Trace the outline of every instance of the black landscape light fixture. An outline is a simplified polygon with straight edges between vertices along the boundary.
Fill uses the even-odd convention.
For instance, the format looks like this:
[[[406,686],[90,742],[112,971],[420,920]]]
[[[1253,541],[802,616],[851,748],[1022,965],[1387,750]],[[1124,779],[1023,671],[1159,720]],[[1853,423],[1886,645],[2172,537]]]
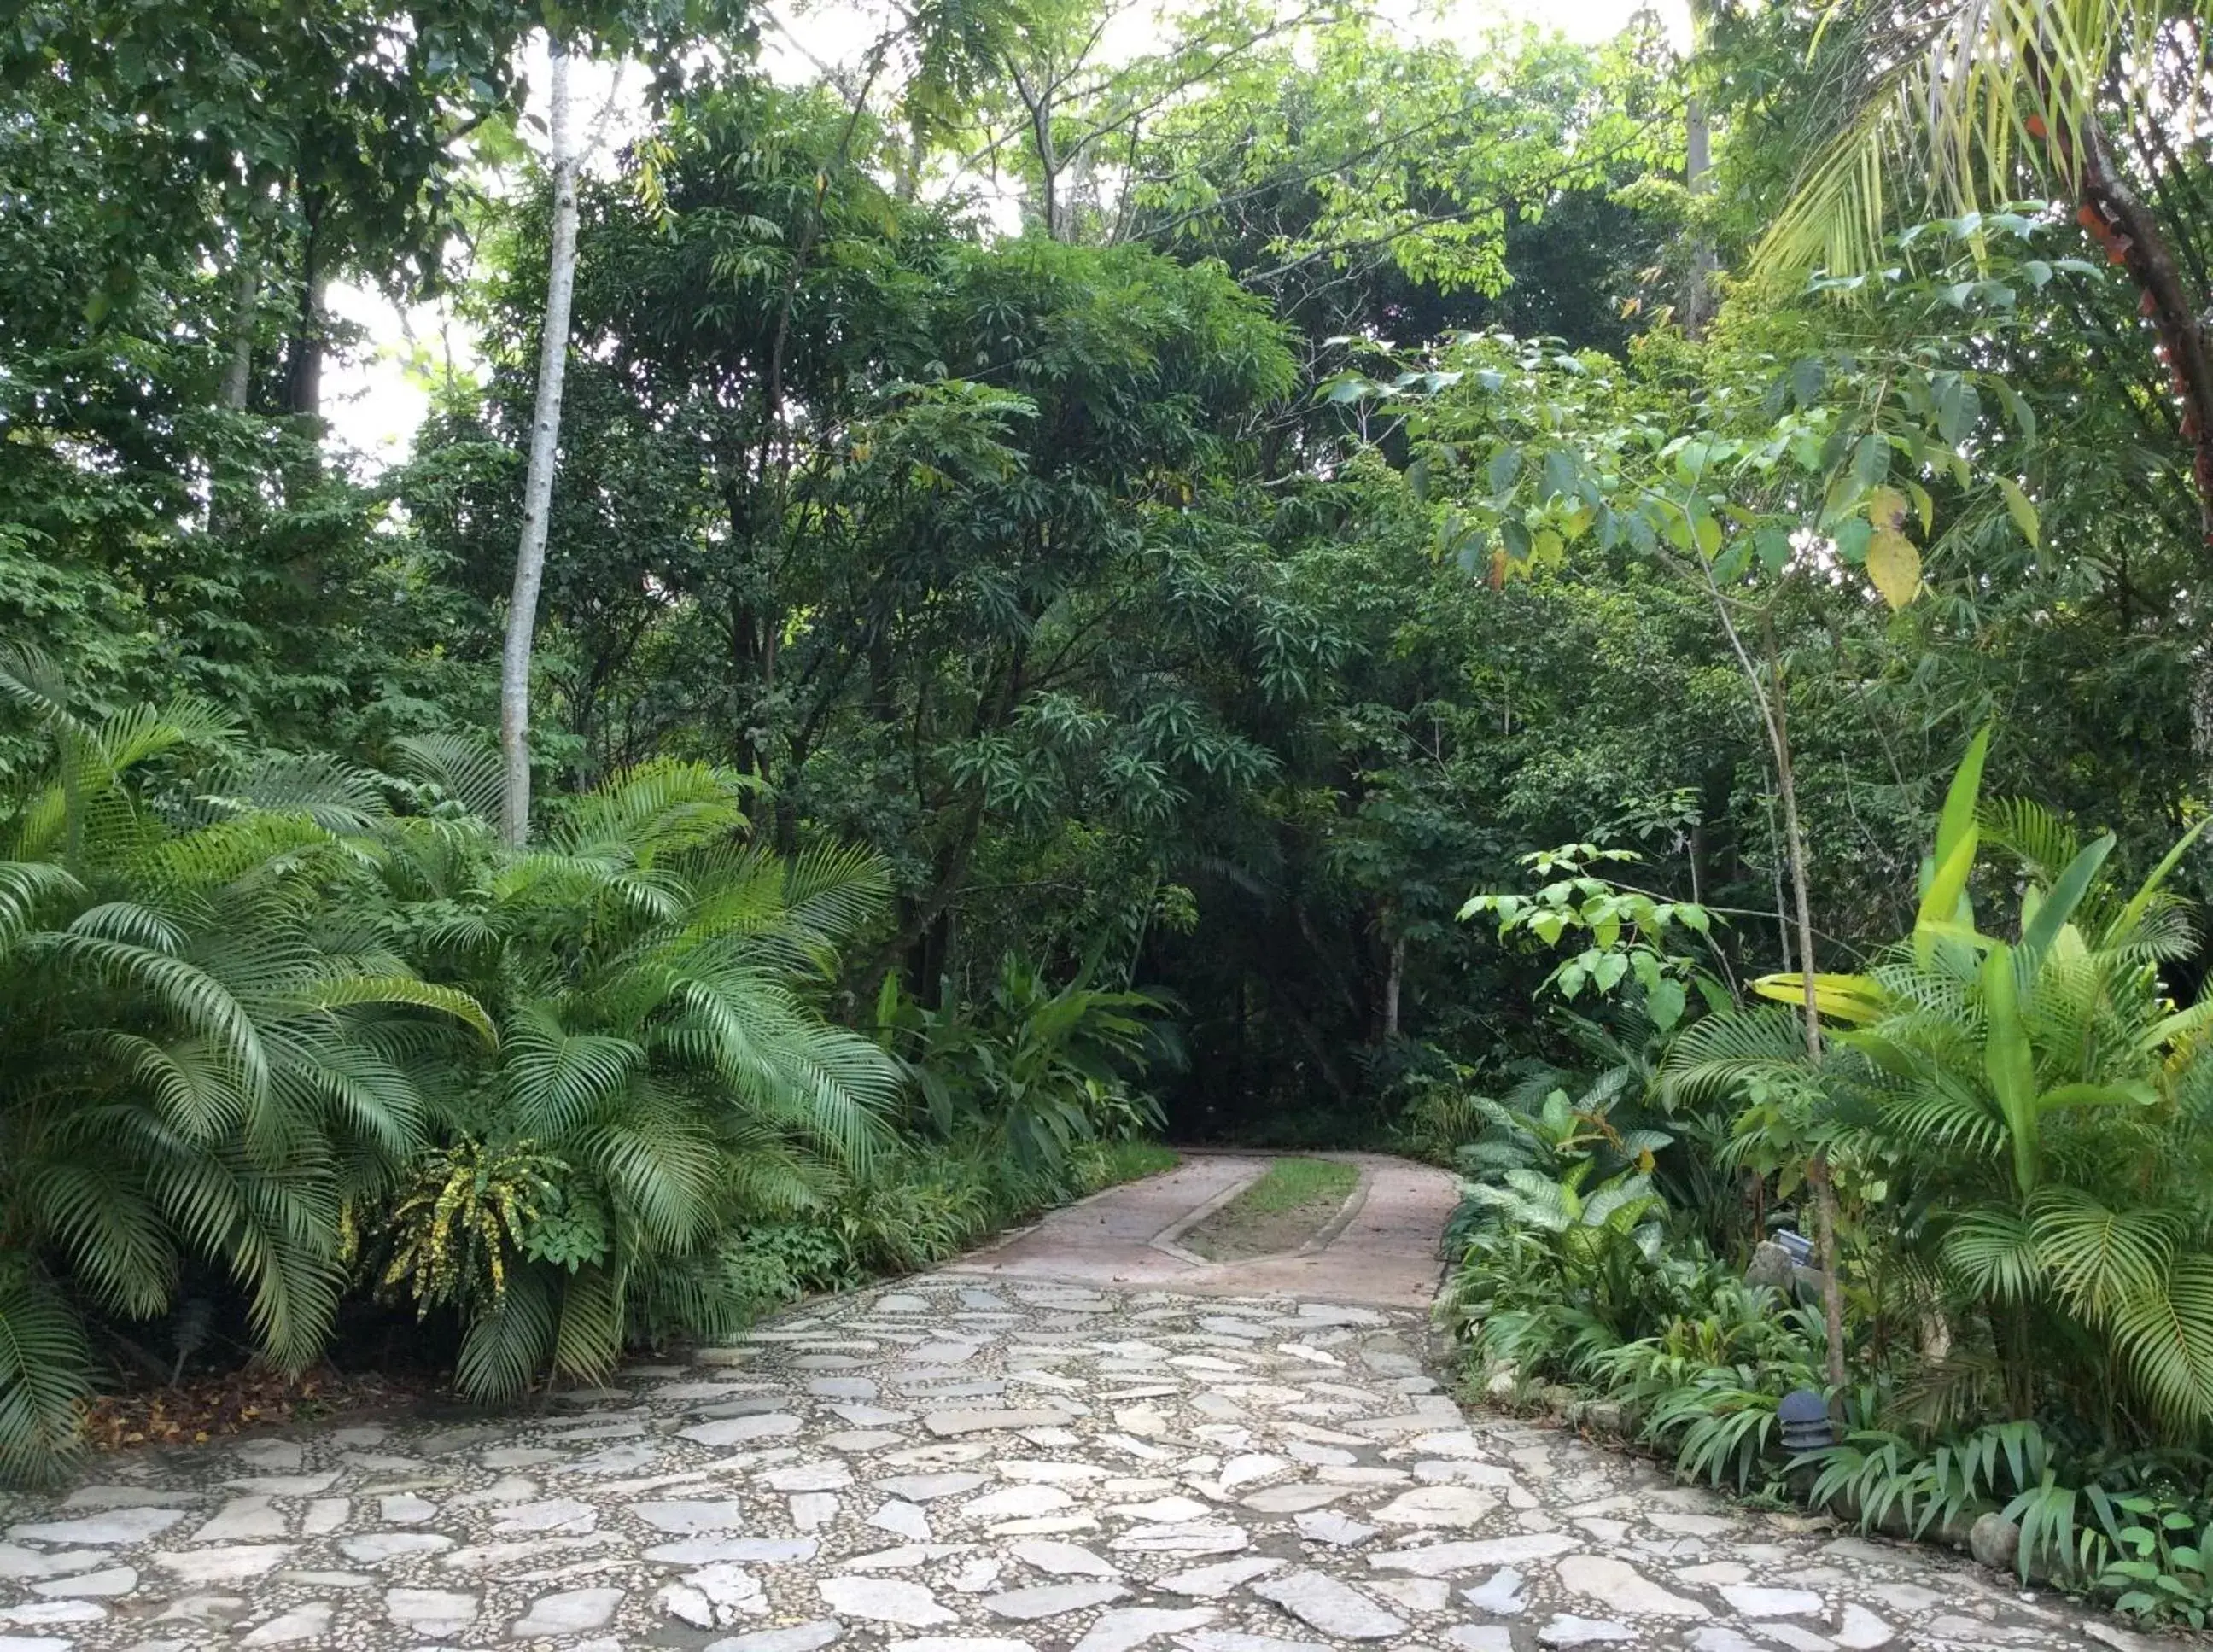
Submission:
[[[1826,1448],[1836,1444],[1836,1432],[1826,1402],[1820,1393],[1810,1388],[1799,1388],[1786,1394],[1779,1400],[1777,1411],[1783,1444],[1795,1454]]]

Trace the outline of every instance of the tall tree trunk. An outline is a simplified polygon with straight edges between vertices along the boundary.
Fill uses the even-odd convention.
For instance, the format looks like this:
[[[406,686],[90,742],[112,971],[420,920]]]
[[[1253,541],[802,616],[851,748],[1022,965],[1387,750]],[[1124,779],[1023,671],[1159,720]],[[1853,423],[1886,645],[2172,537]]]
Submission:
[[[319,417],[324,351],[325,299],[327,286],[320,233],[321,204],[313,192],[301,192],[301,209],[304,227],[302,247],[300,287],[296,319],[286,364],[285,411],[293,415]]]
[[[1686,338],[1701,339],[1711,321],[1716,307],[1715,291],[1717,259],[1712,235],[1704,225],[1694,225],[1682,310],[1682,328]],[[1710,153],[1710,115],[1705,98],[1694,91],[1687,100],[1686,184],[1693,198],[1710,193],[1712,189]]]
[[[259,271],[241,231],[234,271],[234,313],[230,355],[220,389],[220,405],[227,410],[241,411],[247,409],[249,401],[259,290]]]
[[[1396,1039],[1399,1035],[1402,993],[1407,946],[1405,936],[1392,936],[1388,942],[1387,962],[1383,992],[1381,1033],[1386,1042]]]
[[[1797,805],[1788,730],[1784,688],[1771,631],[1767,641],[1772,739],[1789,858],[1802,986],[1802,1027],[1809,1060],[1819,1064],[1823,1052],[1814,959],[1814,939],[1804,839]],[[1816,1150],[1808,1160],[1806,1180],[1814,1196],[1817,1265],[1820,1273],[1827,1373],[1831,1387],[1841,1396],[1845,1382],[1841,1280],[1836,1234],[1838,1210],[1833,1182],[1826,1151]]]
[[[531,776],[527,740],[531,661],[556,465],[576,251],[577,224],[576,156],[570,127],[570,54],[561,40],[550,38],[550,154],[553,203],[547,291],[525,488],[523,516],[503,655],[501,691],[503,782],[501,830],[507,843],[520,845],[527,837]]]
[[[1756,703],[1775,770],[1791,893],[1799,967],[1803,981],[1802,1032],[1808,1059],[1818,1064],[1824,1051],[1818,1004],[1807,851],[1797,802],[1785,706],[1785,689],[1771,619],[1765,622],[1765,672],[1751,656],[1708,561],[1697,558],[1716,616]],[[1826,1152],[1817,1149],[1809,1157],[1805,1177],[1814,1200],[1816,1267],[1823,1277],[1822,1294],[1827,1375],[1832,1387],[1841,1394],[1846,1382],[1841,1287],[1836,1233],[1838,1210]]]

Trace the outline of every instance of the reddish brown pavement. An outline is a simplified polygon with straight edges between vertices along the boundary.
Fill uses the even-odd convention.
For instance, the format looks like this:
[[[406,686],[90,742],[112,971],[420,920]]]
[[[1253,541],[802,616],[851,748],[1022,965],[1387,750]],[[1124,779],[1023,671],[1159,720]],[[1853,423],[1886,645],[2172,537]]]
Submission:
[[[1440,1241],[1457,1198],[1455,1178],[1442,1170],[1385,1155],[1347,1153],[1326,1155],[1358,1167],[1361,1184],[1332,1225],[1300,1252],[1235,1262],[1209,1263],[1178,1245],[1180,1234],[1261,1175],[1277,1154],[1193,1152],[1174,1171],[1113,1188],[1050,1214],[1033,1227],[949,1266],[948,1272],[1077,1282],[1092,1285],[1233,1295],[1279,1294],[1383,1307],[1425,1308],[1434,1297],[1442,1265]]]

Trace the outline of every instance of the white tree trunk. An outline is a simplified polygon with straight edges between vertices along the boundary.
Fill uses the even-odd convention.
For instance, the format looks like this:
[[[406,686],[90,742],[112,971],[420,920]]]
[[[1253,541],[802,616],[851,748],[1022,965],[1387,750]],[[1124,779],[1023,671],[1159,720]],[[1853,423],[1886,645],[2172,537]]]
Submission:
[[[501,745],[504,775],[501,827],[505,841],[520,845],[527,836],[530,796],[528,727],[531,661],[554,479],[576,253],[578,161],[570,128],[569,54],[559,40],[550,41],[550,149],[553,201],[548,283],[524,497],[523,516],[503,655]]]

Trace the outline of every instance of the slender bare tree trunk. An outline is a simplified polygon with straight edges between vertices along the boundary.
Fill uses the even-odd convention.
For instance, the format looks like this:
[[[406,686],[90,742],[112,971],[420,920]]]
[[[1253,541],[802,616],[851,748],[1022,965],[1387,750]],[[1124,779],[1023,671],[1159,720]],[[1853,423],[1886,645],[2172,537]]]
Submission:
[[[231,351],[220,390],[220,404],[229,411],[244,411],[248,405],[259,289],[259,272],[241,231],[234,273],[235,309]]]
[[[1704,227],[1694,229],[1682,310],[1683,332],[1692,340],[1702,338],[1712,320],[1716,307],[1714,287],[1718,262],[1712,236]],[[1710,193],[1712,188],[1710,154],[1710,116],[1704,97],[1694,92],[1687,100],[1686,184],[1693,198]]]
[[[547,291],[525,488],[523,516],[503,648],[501,685],[501,745],[504,775],[501,827],[505,841],[520,845],[527,837],[531,783],[527,739],[531,661],[557,457],[576,250],[577,224],[577,159],[570,128],[570,55],[561,40],[551,38],[549,131],[553,205]]]
[[[1803,982],[1802,1027],[1808,1058],[1818,1064],[1824,1050],[1818,1004],[1807,851],[1797,802],[1785,707],[1785,690],[1771,620],[1765,634],[1765,672],[1749,653],[1708,562],[1698,558],[1716,616],[1758,706],[1776,773],[1799,956],[1797,961]],[[1822,1292],[1827,1374],[1832,1387],[1840,1394],[1846,1382],[1840,1273],[1837,1247],[1837,1206],[1826,1152],[1817,1150],[1809,1157],[1806,1175],[1814,1197],[1815,1260],[1823,1278]]]
[[[1787,725],[1784,688],[1771,630],[1766,648],[1771,706],[1770,716],[1790,866],[1802,986],[1803,1033],[1809,1058],[1818,1064],[1823,1051],[1814,960],[1814,938],[1803,834],[1799,816]],[[1837,1206],[1833,1181],[1825,1151],[1816,1151],[1808,1161],[1806,1180],[1814,1195],[1816,1260],[1821,1276],[1827,1375],[1832,1388],[1840,1394],[1845,1384],[1841,1280],[1837,1246]]]

